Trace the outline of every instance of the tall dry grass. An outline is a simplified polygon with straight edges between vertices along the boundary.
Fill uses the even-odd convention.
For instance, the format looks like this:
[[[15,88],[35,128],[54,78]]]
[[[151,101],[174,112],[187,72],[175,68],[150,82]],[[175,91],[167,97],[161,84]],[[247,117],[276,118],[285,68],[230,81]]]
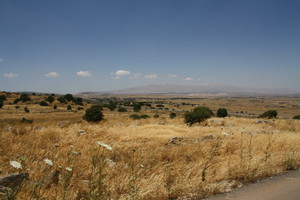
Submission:
[[[300,122],[295,120],[288,120],[280,119],[264,121],[258,124],[255,119],[232,118],[220,119],[214,118],[201,125],[189,127],[183,123],[183,118],[179,116],[170,120],[166,114],[157,119],[129,120],[130,113],[106,112],[105,116],[106,120],[98,124],[90,124],[80,120],[81,112],[65,114],[61,119],[66,119],[70,116],[74,118],[63,124],[51,114],[41,115],[31,115],[35,120],[33,124],[23,124],[17,123],[17,116],[9,129],[4,125],[0,135],[0,169],[3,174],[18,172],[27,172],[30,176],[30,180],[26,182],[18,195],[18,199],[168,199],[193,197],[201,198],[221,192],[227,191],[244,183],[292,169],[298,169],[300,165]],[[53,170],[58,170],[60,174],[58,183],[48,187],[49,175]],[[9,163],[12,159],[21,162],[22,169],[14,169]],[[97,144],[98,140],[112,147],[112,151]],[[52,160],[55,164],[51,166],[44,162],[45,158]]]

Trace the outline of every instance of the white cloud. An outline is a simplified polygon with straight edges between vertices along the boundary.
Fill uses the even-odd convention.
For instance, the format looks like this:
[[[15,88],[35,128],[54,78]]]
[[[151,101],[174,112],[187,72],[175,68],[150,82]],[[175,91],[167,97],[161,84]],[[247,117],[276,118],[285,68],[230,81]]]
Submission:
[[[10,73],[4,73],[4,77],[10,78],[14,78],[20,76],[18,74]]]
[[[187,77],[183,80],[188,81],[194,80],[190,77]]]
[[[76,73],[78,75],[76,76],[86,77],[90,77],[92,75],[90,71],[80,71]]]
[[[149,79],[156,79],[157,78],[157,74],[148,74],[147,76],[146,74],[144,78]]]
[[[169,74],[168,77],[173,78],[177,78],[179,76],[175,74]]]
[[[46,74],[45,73],[45,77],[49,77],[53,78],[61,76],[56,72],[50,72]]]
[[[0,58],[0,62],[4,62],[4,59],[2,58]]]
[[[113,77],[111,78],[116,79],[118,79],[122,77],[122,76],[126,76],[131,74],[131,72],[130,71],[122,70],[118,70],[115,72],[111,72],[111,74]]]
[[[132,79],[137,79],[141,78],[141,74],[137,73],[135,74],[134,74],[129,78]]]

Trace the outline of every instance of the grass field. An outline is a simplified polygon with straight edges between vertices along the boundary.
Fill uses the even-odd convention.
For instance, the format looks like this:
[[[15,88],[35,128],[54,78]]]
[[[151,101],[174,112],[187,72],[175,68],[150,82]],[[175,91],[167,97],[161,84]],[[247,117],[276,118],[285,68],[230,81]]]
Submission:
[[[17,199],[168,199],[199,199],[222,192],[229,191],[246,183],[268,176],[282,173],[288,170],[299,169],[300,163],[300,120],[290,119],[295,115],[300,114],[300,98],[188,98],[182,99],[178,98],[152,97],[141,97],[141,101],[152,101],[152,107],[156,107],[154,101],[164,105],[164,109],[141,109],[140,114],[150,115],[149,119],[133,120],[128,117],[135,112],[130,110],[123,113],[104,109],[104,120],[99,123],[89,123],[83,120],[84,110],[77,111],[77,105],[72,105],[72,111],[66,109],[66,104],[61,104],[56,101],[49,106],[44,107],[34,103],[43,100],[43,96],[34,96],[30,102],[18,103],[20,108],[16,109],[13,100],[18,95],[11,94],[0,110],[0,169],[2,174],[25,172],[29,173],[30,180],[25,181],[17,196]],[[183,111],[189,110],[198,105],[204,105],[209,107],[214,111],[220,107],[226,107],[232,116],[224,118],[213,117],[202,123],[191,126],[184,124]],[[278,119],[259,119],[252,117],[270,109],[276,109],[279,114]],[[15,169],[10,165],[10,161],[19,161],[22,165],[22,169]],[[59,181],[52,180],[51,176],[57,169]],[[175,119],[169,119],[169,113],[174,111],[178,114]],[[26,123],[19,122],[23,117],[34,122]],[[53,165],[46,164],[45,159],[51,160]],[[84,109],[92,106],[84,102]],[[242,112],[242,116],[236,117],[232,115]],[[30,109],[29,113],[24,112],[23,107]],[[54,104],[58,107],[56,111],[52,108]],[[158,118],[152,117],[159,114]]]

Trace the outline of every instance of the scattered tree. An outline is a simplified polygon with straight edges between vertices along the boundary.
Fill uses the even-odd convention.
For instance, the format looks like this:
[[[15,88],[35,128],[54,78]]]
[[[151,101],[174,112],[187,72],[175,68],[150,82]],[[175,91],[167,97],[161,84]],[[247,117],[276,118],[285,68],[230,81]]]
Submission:
[[[293,117],[293,119],[297,119],[300,120],[300,115],[297,115]]]
[[[67,110],[72,110],[72,109],[71,105],[68,105],[67,108]]]
[[[228,116],[228,114],[227,109],[223,108],[219,108],[217,111],[217,117],[223,118],[227,116]]]
[[[269,119],[278,117],[277,116],[277,111],[275,110],[269,110],[265,112],[258,116],[258,118],[268,118]]]
[[[175,112],[171,112],[173,113],[170,113],[169,117],[172,119],[176,117],[177,116]]]
[[[13,103],[16,104],[20,101],[20,98],[18,98],[14,100]]]
[[[45,101],[40,101],[39,104],[41,106],[48,106],[49,104]]]
[[[3,106],[3,101],[0,101],[0,108],[4,107]]]
[[[29,113],[30,111],[26,106],[24,109],[25,113]]]
[[[190,126],[195,123],[199,123],[203,121],[204,121],[212,116],[213,116],[213,112],[208,108],[203,106],[204,107],[198,107],[193,109],[195,110],[188,112],[186,112],[184,117],[185,119],[185,123],[186,123]]]
[[[55,100],[53,96],[49,96],[46,98],[46,102],[47,101],[50,103],[54,102],[54,100]]]
[[[56,99],[61,103],[66,103],[66,100],[64,96],[61,96]]]
[[[118,110],[118,112],[127,112],[127,109],[124,107],[119,107]]]
[[[74,98],[72,94],[67,94],[63,96],[65,97],[64,98],[68,101],[74,101]]]
[[[89,122],[99,122],[104,119],[102,118],[104,117],[102,112],[102,108],[101,106],[97,106],[95,105],[87,109],[84,116],[83,115],[83,119]]]
[[[0,101],[4,101],[7,100],[6,96],[4,95],[0,95]]]
[[[141,104],[139,103],[135,103],[133,106],[134,113],[135,112],[139,112],[141,109]]]
[[[21,93],[20,99],[19,97],[20,101],[24,102],[29,101],[31,100],[28,94],[24,93],[22,95]]]

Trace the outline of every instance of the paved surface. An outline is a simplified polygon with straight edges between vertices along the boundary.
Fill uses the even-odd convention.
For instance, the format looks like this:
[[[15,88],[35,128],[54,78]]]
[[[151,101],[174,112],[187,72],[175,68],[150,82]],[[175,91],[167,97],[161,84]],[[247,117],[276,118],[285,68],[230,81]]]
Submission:
[[[240,188],[236,189],[231,192],[215,196],[207,199],[208,200],[300,200],[300,170],[295,171],[291,171],[286,174],[272,177],[265,179],[257,183],[246,185]]]

